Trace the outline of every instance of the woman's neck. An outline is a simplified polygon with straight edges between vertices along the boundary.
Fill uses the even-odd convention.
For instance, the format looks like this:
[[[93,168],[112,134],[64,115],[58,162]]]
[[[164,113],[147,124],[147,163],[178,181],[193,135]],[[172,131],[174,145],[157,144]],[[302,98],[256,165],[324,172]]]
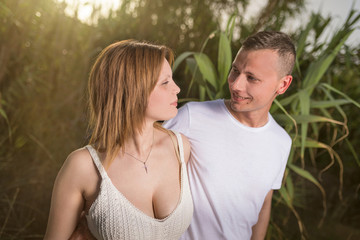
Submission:
[[[151,124],[145,124],[145,125],[140,132],[135,133],[133,137],[129,138],[124,144],[124,151],[127,153],[137,157],[141,159],[146,157],[153,145],[154,140],[154,136],[155,128],[154,130],[154,125],[153,123]]]

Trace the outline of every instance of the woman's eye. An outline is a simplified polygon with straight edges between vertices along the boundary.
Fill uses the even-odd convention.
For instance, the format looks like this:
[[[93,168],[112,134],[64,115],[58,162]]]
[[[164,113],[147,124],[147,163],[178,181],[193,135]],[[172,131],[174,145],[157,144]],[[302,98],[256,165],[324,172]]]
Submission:
[[[169,81],[166,81],[161,84],[164,85],[165,85],[169,83]]]

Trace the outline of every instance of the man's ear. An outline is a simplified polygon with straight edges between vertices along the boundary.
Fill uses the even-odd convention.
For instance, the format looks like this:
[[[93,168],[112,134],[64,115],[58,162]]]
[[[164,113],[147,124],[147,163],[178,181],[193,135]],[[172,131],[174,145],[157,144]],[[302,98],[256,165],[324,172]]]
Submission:
[[[288,88],[290,85],[292,81],[292,77],[293,78],[291,75],[287,75],[281,79],[280,82],[277,92],[277,94],[280,94],[278,95],[285,93]]]

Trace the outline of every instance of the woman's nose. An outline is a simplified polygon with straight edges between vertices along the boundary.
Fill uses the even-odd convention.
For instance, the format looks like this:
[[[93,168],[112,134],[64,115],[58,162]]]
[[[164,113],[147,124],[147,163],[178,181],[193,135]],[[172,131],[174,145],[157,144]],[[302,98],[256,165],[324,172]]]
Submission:
[[[181,90],[176,83],[174,83],[175,87],[174,85],[174,90],[177,95]]]

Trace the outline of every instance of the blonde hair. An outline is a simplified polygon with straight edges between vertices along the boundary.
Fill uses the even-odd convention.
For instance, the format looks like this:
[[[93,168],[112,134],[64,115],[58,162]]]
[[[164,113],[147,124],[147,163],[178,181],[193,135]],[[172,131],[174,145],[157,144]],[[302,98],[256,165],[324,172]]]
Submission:
[[[172,50],[165,46],[136,41],[137,40],[124,40],[110,45],[103,50],[98,57],[91,70],[88,83],[89,99],[89,110],[90,114],[89,125],[91,136],[89,143],[93,145],[99,151],[106,152],[106,159],[111,163],[126,140],[141,132],[144,122],[145,113],[148,103],[148,99],[158,80],[164,59],[166,59],[171,65],[174,57]]]

